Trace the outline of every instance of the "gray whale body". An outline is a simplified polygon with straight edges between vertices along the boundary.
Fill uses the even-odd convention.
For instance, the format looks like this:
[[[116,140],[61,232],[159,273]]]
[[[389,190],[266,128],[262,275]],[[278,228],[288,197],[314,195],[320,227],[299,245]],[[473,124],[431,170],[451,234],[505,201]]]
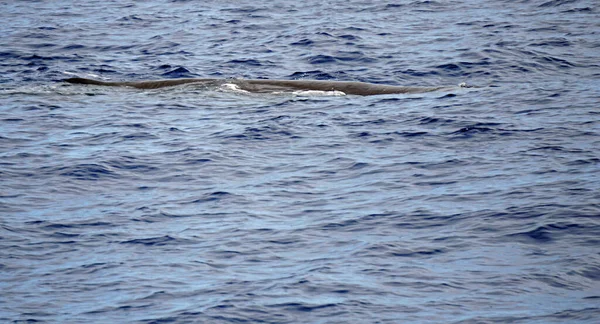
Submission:
[[[225,84],[234,84],[242,90],[255,93],[268,93],[286,91],[297,91],[301,90],[308,91],[312,90],[321,91],[339,91],[349,95],[359,95],[363,96],[389,94],[405,94],[422,93],[440,90],[449,90],[456,89],[456,87],[410,87],[376,84],[352,81],[297,80],[246,79],[214,79],[190,78],[138,81],[110,82],[76,77],[63,80],[69,83],[78,84],[86,84],[106,86],[121,86],[132,87],[140,89],[154,89],[192,83],[209,86],[219,86]]]

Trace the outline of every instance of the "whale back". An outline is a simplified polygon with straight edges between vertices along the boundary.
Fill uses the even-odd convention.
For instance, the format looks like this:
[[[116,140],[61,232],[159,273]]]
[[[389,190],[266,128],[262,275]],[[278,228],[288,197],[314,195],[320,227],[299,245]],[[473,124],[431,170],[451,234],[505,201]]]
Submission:
[[[284,91],[311,90],[324,91],[339,91],[349,95],[359,95],[363,96],[372,95],[390,94],[413,93],[421,93],[445,89],[449,87],[410,87],[376,84],[352,81],[299,80],[244,79],[209,79],[191,78],[138,81],[115,82],[94,80],[85,78],[76,77],[63,80],[74,84],[85,84],[105,86],[126,86],[141,89],[154,89],[179,85],[192,83],[196,84],[209,85],[234,84],[243,90],[251,92],[262,93]]]

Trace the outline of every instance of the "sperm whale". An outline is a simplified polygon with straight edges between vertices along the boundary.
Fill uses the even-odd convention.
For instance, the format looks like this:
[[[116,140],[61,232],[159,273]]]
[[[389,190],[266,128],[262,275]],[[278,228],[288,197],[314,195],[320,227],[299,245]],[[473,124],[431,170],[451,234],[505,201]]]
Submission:
[[[245,91],[256,93],[268,93],[286,91],[310,90],[323,91],[338,91],[348,95],[358,95],[363,96],[389,94],[405,94],[422,93],[440,90],[449,90],[456,89],[456,87],[411,87],[377,84],[353,81],[298,80],[251,79],[218,79],[196,78],[187,78],[141,81],[128,81],[116,82],[102,81],[77,77],[65,79],[64,81],[74,84],[84,84],[106,86],[119,86],[132,87],[140,89],[154,89],[186,84],[196,84],[210,86],[219,86],[225,84],[232,84]]]

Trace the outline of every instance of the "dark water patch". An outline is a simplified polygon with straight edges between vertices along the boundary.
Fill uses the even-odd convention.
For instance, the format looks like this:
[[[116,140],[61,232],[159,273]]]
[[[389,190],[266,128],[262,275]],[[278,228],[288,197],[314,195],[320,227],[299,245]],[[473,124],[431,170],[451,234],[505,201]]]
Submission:
[[[110,263],[99,262],[95,263],[85,264],[75,268],[70,269],[64,273],[67,275],[72,275],[70,276],[79,275],[90,275],[107,271],[108,270],[117,268],[121,265],[117,263]]]
[[[189,244],[194,243],[194,241],[187,239],[178,238],[167,235],[163,236],[146,238],[134,239],[120,242],[120,244],[127,244],[149,246],[160,246],[171,245],[178,246],[184,244]]]
[[[419,124],[423,125],[427,125],[430,124],[443,126],[452,124],[456,123],[454,119],[443,118],[439,117],[424,117],[419,119]]]
[[[481,133],[487,133],[492,132],[495,130],[493,128],[485,127],[477,125],[469,125],[451,133],[452,134],[457,135],[461,135],[461,137],[471,137],[474,135]]]
[[[386,4],[385,7],[387,9],[401,8],[404,7],[411,5],[409,4],[399,4],[393,3],[391,4]]]
[[[62,50],[78,50],[86,48],[86,46],[85,45],[77,44],[69,44],[71,45],[67,45],[63,47],[62,46]]]
[[[552,241],[552,239],[550,233],[547,228],[543,227],[540,227],[536,229],[528,232],[517,233],[508,235],[512,238],[520,238],[526,240],[531,240],[532,242],[536,242],[547,243],[551,241]]]
[[[382,118],[378,118],[372,120],[362,121],[343,123],[344,126],[355,127],[367,126],[376,125],[380,125],[391,122],[391,120],[387,120]]]
[[[565,165],[572,166],[576,166],[595,165],[600,165],[600,158],[591,158],[587,159],[578,159],[571,161],[566,162]]]
[[[357,32],[364,31],[367,29],[356,26],[349,26],[351,27],[347,27],[342,30],[353,32]]]
[[[19,52],[13,51],[0,51],[0,58],[2,58],[3,60],[20,59],[23,54]]]
[[[37,49],[49,49],[53,47],[57,47],[59,45],[52,43],[40,43],[38,44],[30,46]]]
[[[204,195],[200,198],[192,200],[188,202],[185,203],[188,204],[199,204],[211,202],[216,202],[236,196],[228,192],[221,191],[217,191],[215,192],[209,193]]]
[[[325,80],[329,80],[336,79],[336,77],[339,77],[339,74],[335,75],[322,71],[319,70],[300,72],[295,72],[287,77],[294,79],[306,79]]]
[[[119,21],[123,21],[127,22],[132,21],[141,21],[145,20],[136,15],[131,15],[123,17],[122,17],[116,20]]]
[[[308,62],[311,64],[323,64],[332,63],[336,62],[336,61],[335,57],[327,55],[315,55],[317,56],[312,56],[308,58]]]
[[[289,44],[292,46],[309,46],[314,44],[315,42],[312,40],[305,38],[298,41]]]
[[[42,61],[65,60],[69,60],[74,58],[70,57],[57,55],[55,56],[44,56],[36,54],[33,55],[20,57],[24,60],[36,62],[38,61]]]
[[[103,66],[96,68],[91,71],[102,74],[112,74],[117,73],[117,70],[115,70],[108,66]],[[94,93],[93,95],[95,95]]]
[[[347,51],[345,52],[341,52],[339,53],[344,55],[336,57],[336,59],[342,61],[347,62],[368,63],[375,63],[377,60],[374,58],[365,55],[363,52],[359,51]]]
[[[119,132],[105,132],[107,133],[102,133],[93,135],[86,138],[86,142],[90,145],[103,145],[109,143],[121,142],[120,135],[122,134]]]
[[[547,56],[544,56],[536,58],[536,60],[546,66],[553,67],[553,68],[566,69],[574,67],[575,65],[567,60],[555,57]]]
[[[461,61],[457,63],[449,63],[440,65],[432,66],[431,68],[432,70],[428,72],[416,72],[412,70],[406,70],[405,73],[411,75],[416,76],[439,75],[456,76],[465,77],[473,75],[490,75],[488,68],[491,64],[485,57],[479,61],[475,62]]]
[[[451,159],[439,161],[415,162],[407,162],[407,164],[411,164],[420,169],[435,170],[451,169],[459,167],[466,167],[473,163],[477,161],[477,157],[473,157],[469,159]]]
[[[288,138],[295,139],[299,137],[292,132],[287,128],[280,127],[274,126],[263,126],[261,127],[247,127],[243,133],[239,134],[223,136],[223,138],[227,139],[244,140],[254,141],[255,140],[272,140],[284,138]]]
[[[107,161],[105,164],[111,167],[111,168],[123,170],[134,171],[144,173],[150,172],[158,170],[158,168],[154,166],[143,163],[139,161],[134,157],[127,157],[125,156],[118,159]]]
[[[363,132],[353,133],[352,132],[351,137],[360,138],[368,138],[373,136],[375,135],[370,132],[364,131]]]
[[[358,36],[347,34],[348,35],[344,35],[338,36],[339,38],[347,40],[357,40],[355,41],[362,39]],[[354,43],[349,43],[352,44]]]
[[[330,38],[334,38],[336,37],[331,34],[327,32],[317,32],[316,35],[325,36],[323,37]]]
[[[595,12],[595,9],[591,7],[582,7],[578,8],[575,8],[562,11],[564,13],[591,13]]]
[[[115,178],[119,177],[119,174],[100,164],[89,163],[91,164],[79,164],[71,166],[58,168],[53,170],[48,170],[47,173],[57,173],[58,175],[73,178],[79,180],[94,181],[98,180]]]
[[[450,93],[443,96],[437,98],[439,99],[452,98],[453,98],[457,96],[456,94]]]
[[[90,50],[101,52],[107,52],[109,53],[117,51],[122,51],[129,50],[133,49],[137,47],[137,45],[129,44],[113,44],[109,45],[99,45],[89,46]],[[85,67],[81,67],[78,69],[85,69]]]
[[[196,165],[201,165],[207,163],[213,162],[213,160],[208,158],[188,158],[190,159],[185,159],[183,162],[187,164]]]
[[[409,250],[397,249],[399,250],[391,251],[388,253],[390,256],[399,257],[421,257],[425,256],[428,257],[444,253],[444,251],[440,249],[426,250],[416,250],[418,251]]]
[[[361,52],[355,51],[357,52],[340,52],[338,56],[324,55],[322,54],[308,57],[308,62],[311,64],[329,64],[339,62],[344,62],[348,63],[352,62],[361,63],[371,63],[376,61],[375,59],[370,57],[366,56]]]
[[[368,230],[370,227],[359,220],[355,219],[347,220],[341,222],[331,223],[326,224],[320,227],[321,230],[326,231],[351,231],[349,232]]]
[[[228,61],[228,63],[233,64],[240,64],[245,65],[258,67],[259,66],[263,66],[263,62],[262,64],[259,60],[253,59],[236,59],[234,60]]]
[[[294,118],[288,115],[278,115],[280,116],[271,117],[260,121],[261,123],[271,121],[276,122],[279,124],[290,124],[294,122]]]
[[[582,153],[583,151],[579,149],[570,149],[562,146],[556,145],[546,145],[542,144],[543,146],[538,147],[526,150],[528,151],[526,152],[541,151],[553,151],[557,152],[576,153]]]
[[[73,238],[81,236],[79,235],[81,234],[76,234],[59,232],[55,232],[51,234],[50,237],[55,238],[61,239],[66,238]],[[69,241],[69,243],[72,243],[74,241]]]
[[[337,307],[337,304],[319,304],[317,305],[305,303],[285,303],[283,304],[276,304],[266,306],[272,308],[280,308],[290,310],[290,311],[303,313],[304,312],[311,312],[326,308]]]
[[[461,68],[459,65],[452,63],[448,63],[450,64],[445,64],[437,66],[434,68],[441,69],[447,71],[452,71],[452,72],[461,70]]]
[[[53,223],[48,221],[42,220],[36,221],[29,221],[24,223],[27,225],[34,225],[44,230],[48,230],[53,231],[57,229],[68,229],[85,228],[89,227],[93,228],[106,227],[112,227],[117,225],[109,222],[103,221],[75,221],[67,223]]]
[[[44,225],[44,229],[58,229],[69,228],[73,227],[73,225],[63,224],[58,223],[54,223],[52,224]],[[40,221],[41,223],[45,223],[46,222]]]
[[[173,68],[173,66],[169,64],[163,64],[155,68],[157,70],[172,70]]]
[[[428,132],[424,131],[416,131],[410,132],[407,131],[403,132],[394,132],[390,134],[392,134],[400,136],[405,138],[418,137],[428,135]]]
[[[435,187],[440,186],[445,186],[455,184],[458,182],[456,181],[417,181],[419,182],[414,182],[414,185],[419,186],[427,186],[425,187],[431,186]]]
[[[541,8],[556,7],[561,6],[566,4],[570,4],[578,2],[578,0],[554,0],[550,1],[547,1],[537,6]]]
[[[163,109],[167,110],[180,111],[186,111],[195,110],[197,109],[197,105],[190,103],[181,103],[176,101],[174,102],[164,103],[160,103],[156,104],[156,107],[162,110]]]
[[[442,6],[443,4],[437,1],[427,0],[422,0],[420,1],[416,1],[410,2],[409,6],[412,7],[417,7],[426,6],[424,7],[433,6]]]
[[[121,136],[121,139],[125,141],[129,141],[133,140],[135,141],[139,140],[158,139],[159,137],[153,134],[152,134],[145,132],[136,132],[138,133],[134,133]]]
[[[593,266],[586,266],[581,269],[575,270],[569,273],[571,275],[575,275],[582,276],[582,277],[596,281],[600,281],[600,266],[595,266],[591,265]]]
[[[572,45],[570,41],[568,39],[564,38],[560,38],[556,39],[546,39],[542,41],[536,42],[529,44],[529,46],[542,47],[567,47]]]
[[[525,243],[549,243],[554,242],[565,235],[578,235],[578,233],[585,232],[586,226],[574,224],[555,223],[537,227],[537,228],[530,231],[510,234],[506,235],[512,239],[517,239]],[[596,226],[596,232],[598,232],[598,228]]]
[[[149,128],[147,124],[139,123],[133,123],[129,124],[125,124],[121,126],[125,127],[129,127],[139,129],[147,129]]]
[[[571,309],[566,311],[554,312],[549,312],[543,315],[516,316],[480,316],[470,317],[465,320],[461,320],[455,323],[467,324],[470,323],[530,323],[528,322],[537,323],[556,322],[561,323],[572,322],[593,323],[600,313],[600,308]]]
[[[151,219],[155,221],[158,221],[166,219],[175,219],[193,217],[199,217],[208,216],[206,215],[200,215],[195,213],[191,214],[176,213],[172,213],[163,211],[161,211],[155,214],[150,214],[143,217],[144,220],[149,220]]]
[[[528,279],[537,281],[547,286],[561,289],[565,289],[570,290],[575,288],[571,283],[571,282],[561,276],[557,275],[552,275],[535,273],[526,278]]]
[[[386,98],[379,100],[376,102],[369,105],[369,107],[373,107],[379,105],[377,104],[382,104],[396,102],[396,103],[404,101],[404,99],[398,98]]]
[[[259,7],[249,6],[246,6],[242,7],[236,7],[220,9],[219,11],[225,12],[238,13],[248,14],[249,13],[254,13],[262,11],[268,10],[268,7]]]
[[[428,258],[446,253],[444,249],[421,247],[413,249],[404,248],[401,243],[389,243],[383,243],[373,244],[355,253],[356,256],[367,257],[383,257],[390,258],[395,257],[418,258]]]
[[[183,67],[179,67],[177,68],[169,71],[162,74],[162,76],[172,78],[189,78],[194,77],[194,74],[192,73],[187,69]]]
[[[412,77],[429,77],[441,74],[438,71],[434,70],[417,70],[410,68],[412,69],[404,69],[393,71],[397,73],[405,74]]]
[[[453,225],[463,220],[467,216],[463,214],[441,215],[425,209],[418,209],[413,211],[408,215],[399,215],[391,219],[390,225],[400,230],[405,229],[405,230],[418,229],[432,229]]]
[[[573,211],[565,212],[568,209],[568,205],[552,203],[545,203],[528,206],[512,206],[508,207],[503,211],[499,211],[484,215],[487,217],[511,219],[520,222],[527,219],[541,219],[551,215],[554,217],[559,218],[563,216],[576,218],[579,217],[585,217],[585,212],[576,211],[578,212]],[[509,199],[513,196],[524,196],[531,190],[520,190],[516,190],[510,191],[505,194]],[[562,212],[557,214],[557,211],[562,211],[567,214],[562,215]]]
[[[11,123],[17,123],[25,121],[24,119],[18,118],[5,118],[7,119],[2,119],[2,122]]]

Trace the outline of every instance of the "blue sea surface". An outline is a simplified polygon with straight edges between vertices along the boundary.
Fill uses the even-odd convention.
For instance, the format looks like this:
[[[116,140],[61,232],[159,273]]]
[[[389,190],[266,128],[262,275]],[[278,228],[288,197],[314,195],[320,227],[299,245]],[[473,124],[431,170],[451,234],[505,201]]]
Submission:
[[[507,1],[337,1],[54,1],[0,1],[0,323],[600,323],[600,2],[593,0]],[[455,86],[463,82],[476,87],[426,93],[367,96],[286,93],[258,94],[189,85],[151,90],[67,84],[61,80],[74,76],[115,81],[192,77],[345,80],[407,86]]]

